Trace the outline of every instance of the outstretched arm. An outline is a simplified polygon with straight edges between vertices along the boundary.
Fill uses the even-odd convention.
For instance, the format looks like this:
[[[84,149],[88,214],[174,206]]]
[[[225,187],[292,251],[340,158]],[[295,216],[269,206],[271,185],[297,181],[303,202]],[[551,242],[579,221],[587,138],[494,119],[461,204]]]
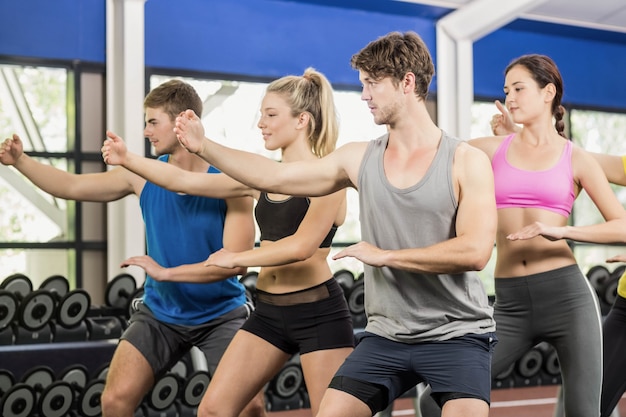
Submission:
[[[5,165],[12,165],[42,190],[56,197],[71,200],[106,202],[116,200],[140,190],[144,183],[142,179],[122,168],[100,173],[84,174],[73,174],[35,160],[23,152],[23,145],[19,136],[15,134],[10,138],[5,140],[0,148],[0,162]]]
[[[155,184],[171,191],[176,192],[215,198],[229,198],[247,196],[251,196],[254,192],[248,187],[223,174],[206,175],[206,173],[194,172],[182,169],[176,166],[152,159],[143,157],[129,151],[123,139],[111,131],[107,131],[107,137],[101,149],[104,162],[110,165],[119,165]]]
[[[204,137],[204,131],[201,121],[193,111],[189,110],[177,118],[175,130],[181,144],[189,151],[197,154],[229,176],[255,189],[295,196],[323,196],[356,184],[356,177],[360,161],[365,149],[366,144],[351,144],[350,148],[342,150],[345,146],[320,159],[285,163],[280,163],[259,155],[222,146]]]
[[[236,275],[240,275],[246,272],[245,268],[236,268],[230,269],[214,267],[209,269],[201,262],[194,264],[189,264],[166,268],[161,266],[151,257],[147,255],[130,257],[121,263],[120,267],[136,266],[141,268],[151,277],[157,281],[187,282],[190,283],[203,283],[216,282]]]

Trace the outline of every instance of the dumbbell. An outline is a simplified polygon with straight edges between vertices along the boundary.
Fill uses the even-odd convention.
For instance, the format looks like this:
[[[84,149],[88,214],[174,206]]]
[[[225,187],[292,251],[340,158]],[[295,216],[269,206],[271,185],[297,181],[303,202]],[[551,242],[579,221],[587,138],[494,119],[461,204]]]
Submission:
[[[256,301],[256,285],[258,277],[258,271],[250,271],[245,274],[241,276],[239,280],[241,284],[245,287],[246,295],[247,299],[253,303],[257,302]]]
[[[74,396],[74,401],[72,406],[72,410],[77,411],[79,408],[79,399],[86,387],[89,379],[87,368],[83,365],[77,364],[69,367],[60,372],[56,379],[66,382],[72,388]]]
[[[272,411],[278,411],[303,408],[304,400],[301,393],[304,387],[304,379],[302,369],[299,360],[299,355],[294,355],[290,360],[286,362],[278,373],[268,384],[267,393],[271,402],[271,407]]]
[[[195,370],[187,379],[181,392],[181,400],[184,405],[194,408],[199,405],[204,394],[205,393],[210,381],[210,376],[208,372],[204,370]]]
[[[88,330],[84,320],[88,314],[91,300],[89,294],[85,291],[81,289],[76,289],[69,292],[69,281],[64,277],[60,275],[52,275],[42,282],[38,289],[48,291],[52,295],[55,302],[55,313],[52,320],[54,324],[59,326],[53,326],[53,339],[55,342],[66,341],[74,341],[87,340],[88,336]]]
[[[74,402],[74,392],[70,384],[64,381],[55,380],[55,376],[50,368],[46,366],[38,366],[28,371],[22,378],[22,382],[30,386],[34,390],[36,397],[36,406],[37,414],[42,417],[63,417],[67,415],[71,408]]]
[[[137,285],[135,279],[132,275],[125,273],[120,273],[107,284],[105,296],[105,302],[107,306],[118,310],[118,314],[128,318],[133,311],[133,302],[134,300],[143,296],[143,287],[137,289]]]
[[[50,341],[50,329],[44,329],[51,319],[54,312],[54,301],[52,296],[47,290],[41,290],[33,291],[32,281],[24,274],[17,273],[11,275],[4,279],[0,288],[13,294],[17,302],[17,317],[20,328],[24,329],[30,332],[29,337],[23,335],[23,331],[16,329],[15,343],[24,343],[33,342],[38,343]]]
[[[515,369],[517,376],[521,377],[522,385],[529,386],[537,385],[537,383],[533,378],[537,377],[543,365],[543,355],[536,347],[532,347],[517,361]]]
[[[69,292],[69,281],[64,277],[60,275],[54,275],[49,277],[41,284],[40,289],[47,290],[53,294],[57,302],[56,322],[63,327],[69,329],[77,326],[82,323],[88,312],[91,300],[89,294],[85,291],[81,289],[76,289]]]
[[[0,345],[9,345],[13,344],[15,339],[12,328],[10,328],[15,319],[17,314],[18,302],[17,297],[10,291],[4,289],[0,289]]]
[[[492,388],[510,388],[514,386],[513,374],[516,364],[517,363],[513,362],[503,371],[499,374],[494,377],[492,383]]]
[[[35,406],[35,393],[31,386],[24,383],[15,383],[14,375],[10,372],[5,370],[0,370],[0,415],[4,417],[30,417],[33,413]]]
[[[145,396],[143,410],[145,417],[160,416],[167,416],[171,414],[176,417],[178,413],[175,403],[180,390],[179,379],[175,374],[168,372],[157,380],[150,392]]]
[[[342,289],[346,298],[355,281],[355,277],[353,273],[346,269],[341,269],[332,274]]]
[[[90,340],[102,340],[118,338],[120,337],[133,309],[133,302],[136,297],[141,297],[143,293],[143,288],[137,289],[135,280],[133,276],[129,274],[119,274],[110,281],[107,285],[105,295],[105,306],[92,310],[86,320]]]
[[[608,277],[604,282],[601,287],[600,294],[600,298],[609,306],[613,305],[617,297],[617,291],[619,279],[620,279],[626,269],[626,265],[620,265],[611,272]]]
[[[367,323],[365,312],[364,299],[365,295],[364,290],[364,283],[363,274],[361,274],[351,287],[348,294],[347,301],[348,307],[352,316],[353,324],[353,328],[364,328]]]
[[[588,280],[592,286],[596,291],[598,295],[601,295],[601,289],[605,282],[610,276],[610,272],[605,266],[601,265],[595,265],[590,268],[587,273],[586,276]]]
[[[77,413],[82,417],[95,417],[101,415],[101,397],[105,384],[105,380],[100,378],[96,378],[87,383],[78,398],[76,405]]]
[[[541,342],[535,347],[542,353],[543,359],[543,364],[542,368],[545,373],[549,379],[548,383],[555,384],[560,383],[560,365],[557,353],[553,346],[546,342]]]

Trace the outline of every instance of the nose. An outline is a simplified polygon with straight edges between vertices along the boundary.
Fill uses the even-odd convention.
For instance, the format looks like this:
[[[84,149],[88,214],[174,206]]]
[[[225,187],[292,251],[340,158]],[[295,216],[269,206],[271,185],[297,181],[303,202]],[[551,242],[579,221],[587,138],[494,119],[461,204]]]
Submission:
[[[361,96],[361,100],[365,101],[369,101],[371,99],[371,95],[368,90],[364,87],[362,89]]]

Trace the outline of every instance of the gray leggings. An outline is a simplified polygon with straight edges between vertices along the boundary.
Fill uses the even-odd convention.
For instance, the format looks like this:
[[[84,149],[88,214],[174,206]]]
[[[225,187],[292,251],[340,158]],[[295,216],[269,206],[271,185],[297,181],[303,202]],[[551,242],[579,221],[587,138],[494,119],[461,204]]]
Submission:
[[[563,384],[565,414],[569,417],[580,417],[600,416],[600,396],[602,380],[602,346],[601,317],[595,293],[576,264],[543,273],[511,278],[499,278],[495,280],[496,301],[494,305],[494,316],[496,323],[496,333],[499,341],[495,348],[492,363],[492,375],[499,375],[536,344],[543,341],[550,343],[556,350],[560,365]]]

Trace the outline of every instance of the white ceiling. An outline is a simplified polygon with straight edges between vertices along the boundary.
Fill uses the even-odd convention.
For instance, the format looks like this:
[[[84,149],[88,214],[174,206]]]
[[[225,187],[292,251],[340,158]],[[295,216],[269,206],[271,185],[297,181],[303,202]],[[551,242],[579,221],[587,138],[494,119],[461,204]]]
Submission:
[[[546,0],[533,8],[528,12],[520,16],[520,18],[601,30],[626,33],[626,1],[622,0]],[[399,0],[407,2],[456,9],[480,0]],[[500,0],[504,1],[516,1],[514,0]]]

